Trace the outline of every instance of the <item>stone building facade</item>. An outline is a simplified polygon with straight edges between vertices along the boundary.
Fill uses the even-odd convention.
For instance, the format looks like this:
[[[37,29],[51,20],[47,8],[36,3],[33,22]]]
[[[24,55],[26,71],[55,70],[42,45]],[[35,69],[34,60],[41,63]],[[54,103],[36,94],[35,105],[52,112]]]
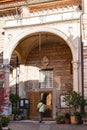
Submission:
[[[87,1],[85,0],[53,0],[52,1],[44,0],[38,1],[40,0],[23,0],[14,2],[14,0],[11,0],[8,2],[4,0],[0,4],[0,29],[1,33],[0,34],[0,63],[1,65],[0,69],[1,77],[1,87],[10,88],[11,92],[17,92],[21,98],[28,98],[30,101],[29,118],[37,118],[36,106],[39,101],[44,94],[47,94],[47,98],[46,103],[48,110],[48,119],[55,117],[56,113],[61,112],[70,111],[60,99],[69,92],[73,90],[79,92],[84,93],[84,96],[87,97],[87,79],[86,81],[87,75],[86,73],[87,69],[87,39],[87,17],[86,19],[87,13]]]

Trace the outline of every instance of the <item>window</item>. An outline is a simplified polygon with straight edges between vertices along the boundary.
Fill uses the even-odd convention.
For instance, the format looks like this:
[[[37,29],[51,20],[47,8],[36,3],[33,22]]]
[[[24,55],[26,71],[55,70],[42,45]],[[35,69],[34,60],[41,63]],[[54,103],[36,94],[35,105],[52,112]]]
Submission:
[[[52,88],[53,86],[53,70],[52,69],[50,70],[41,70],[40,73],[40,88]]]

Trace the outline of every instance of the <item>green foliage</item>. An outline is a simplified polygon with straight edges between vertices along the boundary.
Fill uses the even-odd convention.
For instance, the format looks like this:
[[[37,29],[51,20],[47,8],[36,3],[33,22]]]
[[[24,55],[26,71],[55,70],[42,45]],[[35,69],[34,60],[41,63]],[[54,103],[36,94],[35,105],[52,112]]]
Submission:
[[[11,94],[10,96],[10,100],[12,104],[14,104],[18,102],[19,98],[20,97],[16,94]]]
[[[86,111],[83,115],[84,118],[87,118],[87,113]]]
[[[1,123],[3,127],[8,126],[8,125],[10,121],[10,120],[9,116],[3,115],[1,118]]]
[[[66,105],[70,106],[73,110],[74,114],[75,113],[77,109],[83,105],[84,107],[87,103],[87,100],[83,98],[83,96],[81,94],[74,91],[72,91],[72,92],[67,95],[66,95],[64,100],[66,101]]]
[[[17,107],[13,107],[12,110],[12,114],[17,115],[18,113],[18,108]]]
[[[58,114],[57,116],[56,114],[55,120],[58,121],[65,121],[65,115],[63,114]]]
[[[69,113],[65,113],[65,119],[70,119],[70,114]]]
[[[82,106],[86,106],[87,104],[87,99],[84,99],[82,95],[80,95],[79,105]]]
[[[79,112],[75,112],[74,114],[75,116],[78,121],[78,123],[81,123],[82,121],[82,114]]]
[[[11,94],[10,97],[9,97],[12,104],[12,114],[17,115],[18,114],[18,110],[17,105],[19,100],[19,96],[16,94]]]
[[[9,127],[8,130],[11,130]]]

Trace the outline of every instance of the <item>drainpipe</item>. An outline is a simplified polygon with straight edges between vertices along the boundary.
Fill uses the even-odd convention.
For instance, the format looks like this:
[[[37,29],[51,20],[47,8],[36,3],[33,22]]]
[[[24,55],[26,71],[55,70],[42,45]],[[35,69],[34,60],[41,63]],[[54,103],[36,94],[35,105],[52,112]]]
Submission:
[[[16,57],[16,95],[19,95],[18,91],[19,87],[18,89],[19,85],[19,81],[18,83],[19,80],[18,69],[18,57]]]
[[[80,33],[81,45],[81,70],[82,82],[82,95],[84,99],[84,61],[83,52],[83,48],[82,35],[82,31],[81,27],[82,23],[82,18],[83,14],[82,12],[80,19]],[[83,113],[84,111],[84,106],[82,109]]]
[[[82,20],[84,12],[84,0],[82,2],[82,12],[80,16],[80,39],[81,43],[80,41],[81,47],[81,72],[82,82],[81,80],[82,86],[81,84],[82,88],[82,95],[84,99],[84,60],[83,51],[83,47],[82,34],[82,24],[83,24]],[[81,111],[83,115],[84,112],[84,106],[81,106]]]

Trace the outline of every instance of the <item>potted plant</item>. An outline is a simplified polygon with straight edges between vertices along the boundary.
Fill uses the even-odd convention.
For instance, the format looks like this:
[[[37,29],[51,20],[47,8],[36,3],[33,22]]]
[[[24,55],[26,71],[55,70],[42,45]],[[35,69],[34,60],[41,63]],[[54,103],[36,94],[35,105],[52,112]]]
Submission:
[[[9,98],[12,104],[12,114],[11,118],[12,116],[15,121],[16,118],[18,113],[18,109],[17,104],[18,106],[19,96],[16,94],[12,94],[14,93],[10,94],[10,97]]]
[[[58,124],[64,124],[65,122],[65,115],[63,114],[60,114],[56,115],[55,119]]]
[[[12,121],[14,120],[14,114],[10,114],[9,117],[11,122]]]
[[[75,113],[78,108],[79,108],[79,104],[78,103],[80,99],[80,96],[77,92],[73,91],[72,92],[65,96],[64,100],[65,100],[67,107],[68,105],[71,109],[71,112],[74,113]]]
[[[80,124],[82,123],[82,116],[81,112],[75,112],[74,114],[76,119],[79,125]]]
[[[79,111],[81,114],[81,106],[87,105],[86,104],[86,99],[84,99],[82,95],[80,93],[73,91],[72,92],[65,96],[64,101],[65,99],[66,105],[68,105],[70,107],[71,111],[71,123],[75,124],[79,122],[77,120],[75,114],[75,113]]]
[[[17,107],[13,107],[12,109],[12,113],[14,116],[14,120],[17,120],[18,114],[18,108]]]
[[[3,129],[8,130],[8,128],[9,130],[8,125],[10,121],[10,120],[9,116],[5,115],[2,115],[1,120],[2,130],[5,130]]]
[[[65,122],[66,124],[70,124],[70,114],[69,113],[65,113]]]

